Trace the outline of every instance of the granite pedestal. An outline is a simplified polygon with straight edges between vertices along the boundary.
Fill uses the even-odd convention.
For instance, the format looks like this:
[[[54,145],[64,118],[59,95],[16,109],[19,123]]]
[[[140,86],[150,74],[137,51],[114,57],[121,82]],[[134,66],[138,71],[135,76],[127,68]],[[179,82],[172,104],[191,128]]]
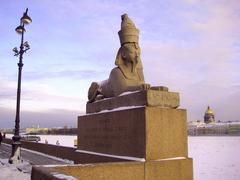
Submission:
[[[122,95],[113,98],[109,98],[101,100],[91,103],[87,103],[86,108],[86,113],[94,113],[99,112],[105,110],[111,110],[117,108],[123,107],[138,106],[147,106],[154,107],[158,106],[159,107],[172,108],[176,108],[180,105],[179,102],[180,102],[179,93],[173,92],[169,92],[164,90],[149,89],[151,90],[143,91],[139,91],[132,93],[125,93]]]
[[[147,160],[151,160],[175,157],[187,157],[187,140],[186,117],[186,111],[182,109],[175,109],[156,107],[138,107],[140,108],[135,108],[117,111],[94,114],[91,114],[79,117],[78,122],[78,149],[87,151],[123,156],[128,156],[140,158],[144,158]]]
[[[182,109],[176,109],[179,105],[179,95],[174,93],[157,90],[144,91],[128,94],[114,98],[99,101],[94,104],[87,104],[87,114],[78,117],[78,143],[75,163],[81,163],[81,165],[68,166],[64,167],[34,167],[32,175],[33,179],[39,179],[47,177],[49,179],[58,179],[58,174],[62,174],[83,180],[99,180],[103,179],[110,180],[160,180],[192,180],[193,176],[192,159],[188,157],[187,133],[186,114],[186,110]],[[114,110],[106,111],[106,109],[118,108],[124,106],[124,110]],[[132,103],[126,102],[129,99],[136,99],[138,100],[134,101],[134,108]],[[92,163],[87,165],[86,163]],[[105,111],[99,112],[101,110]]]

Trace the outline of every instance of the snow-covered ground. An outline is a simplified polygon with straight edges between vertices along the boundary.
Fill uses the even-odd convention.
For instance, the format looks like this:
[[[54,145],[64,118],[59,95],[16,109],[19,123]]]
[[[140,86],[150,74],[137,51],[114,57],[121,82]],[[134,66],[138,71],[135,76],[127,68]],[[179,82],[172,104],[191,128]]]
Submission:
[[[41,139],[41,141],[39,142],[45,143],[45,140],[49,141],[48,142],[48,144],[55,144],[55,146],[57,141],[58,141],[62,147],[63,146],[74,147],[74,140],[77,139],[77,136],[67,135],[60,135],[62,136],[58,135],[39,135]]]
[[[24,166],[26,167],[31,166],[27,163],[26,162],[16,165],[10,164],[8,163],[8,159],[0,159],[0,179],[3,180],[30,180],[31,178],[29,173],[24,173],[23,171],[19,171],[19,168]]]
[[[234,137],[230,136],[198,136],[194,137],[189,137],[188,139],[189,153],[189,157],[193,157],[194,180],[240,180],[240,160],[239,156],[240,150],[240,137],[238,136]],[[41,142],[45,143],[45,138],[49,144],[56,144],[57,139],[62,146],[68,146],[73,147],[73,143],[77,136],[70,136],[48,135],[41,135]],[[0,172],[2,172],[3,166],[0,166]],[[3,179],[7,180],[6,178]]]
[[[59,142],[61,146],[74,147],[74,140],[77,139],[77,135],[36,135],[39,136],[41,139],[40,143],[45,143],[46,140],[49,143],[47,144],[52,144],[56,145],[57,140]],[[7,139],[8,138],[12,138],[13,135],[9,134],[6,134]]]
[[[193,137],[189,137],[189,157],[193,157],[194,176],[194,180],[240,180],[240,160],[239,156],[240,150],[240,137],[238,136],[198,136]]]

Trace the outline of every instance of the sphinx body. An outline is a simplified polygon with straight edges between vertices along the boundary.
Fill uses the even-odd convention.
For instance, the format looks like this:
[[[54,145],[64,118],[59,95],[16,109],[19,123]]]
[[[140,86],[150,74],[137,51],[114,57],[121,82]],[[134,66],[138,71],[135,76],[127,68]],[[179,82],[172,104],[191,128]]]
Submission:
[[[147,89],[151,86],[145,83],[144,79],[142,63],[140,57],[141,51],[138,42],[138,36],[139,32],[136,28],[132,21],[131,21],[125,13],[122,17],[122,21],[121,30],[120,29],[119,34],[121,45],[120,50],[119,48],[115,62],[115,65],[118,67],[113,68],[108,79],[101,82],[100,83],[94,82],[91,85],[88,92],[88,96],[89,102],[92,102],[99,99],[113,97],[117,96],[124,92],[131,91],[143,90]]]

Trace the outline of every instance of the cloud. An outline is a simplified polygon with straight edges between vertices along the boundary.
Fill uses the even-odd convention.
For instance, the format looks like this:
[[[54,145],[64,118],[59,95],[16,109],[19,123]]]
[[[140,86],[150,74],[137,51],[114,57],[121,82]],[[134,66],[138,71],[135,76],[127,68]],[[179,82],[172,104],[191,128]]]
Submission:
[[[213,105],[213,106],[215,109],[216,115],[215,115],[217,120],[224,120],[229,121],[239,120],[240,114],[239,108],[240,96],[240,92],[238,87],[238,91],[230,94],[229,95],[228,97],[219,98],[218,101],[217,99]]]
[[[86,99],[74,95],[70,93],[67,95],[60,94],[54,91],[50,86],[42,84],[26,83],[22,89],[21,98],[21,128],[28,127],[35,125],[39,125],[42,127],[47,127],[62,126],[67,125],[76,127],[77,117],[78,115],[83,114],[84,108],[86,104]],[[1,83],[0,84],[0,128],[9,128],[14,127],[15,112],[16,102],[16,82],[8,81],[4,78],[0,78]]]
[[[62,127],[66,125],[69,127],[77,127],[77,117],[80,115],[84,114],[83,112],[79,111],[73,111],[62,109],[50,109],[47,111],[36,112],[32,111],[21,111],[20,118],[20,128],[23,128],[35,126],[35,127],[39,125],[41,127]],[[0,113],[1,111],[0,118],[0,127],[3,128],[14,128],[15,124],[15,110],[6,108],[0,107]]]
[[[181,95],[181,105],[189,110],[189,120],[201,119],[207,105],[214,106],[222,119],[220,120],[236,120],[239,115],[236,109],[230,107],[239,107],[239,101],[234,101],[232,98],[239,99],[240,94],[236,93],[236,84],[240,84],[236,77],[240,78],[237,68],[240,66],[239,57],[239,49],[235,44],[240,41],[240,32],[238,23],[239,15],[237,15],[235,9],[222,3],[218,4],[205,4],[205,14],[192,12],[183,13],[182,15],[185,19],[184,26],[188,27],[191,32],[196,35],[193,40],[186,39],[182,36],[182,40],[171,39],[163,42],[152,39],[145,40],[142,48],[146,79],[154,85],[163,85],[167,86],[172,90],[179,91]],[[225,104],[229,104],[229,108],[225,108]],[[227,111],[230,113],[222,113]],[[200,4],[194,4],[200,6]]]
[[[80,95],[76,95],[69,91],[69,92],[64,94],[55,90],[50,86],[48,84],[34,83],[36,82],[28,83],[30,82],[22,84],[21,99],[21,109],[26,111],[29,110],[39,111],[56,108],[70,110],[79,110],[84,109],[87,99],[87,97],[83,96],[82,98]],[[7,83],[2,77],[1,79],[2,83],[0,85],[0,107],[4,107],[11,108],[15,107],[16,101],[16,95],[17,91],[15,82],[8,81]],[[63,86],[65,85],[60,85]],[[84,95],[86,94],[85,92]]]
[[[57,79],[61,78],[78,79],[91,79],[94,77],[102,76],[103,72],[96,71],[92,70],[82,70],[84,71],[79,70],[73,71],[75,70],[68,70],[64,71],[60,71],[56,72],[52,71],[48,72],[41,71],[31,72],[25,72],[24,77],[27,81],[35,81],[41,79]]]

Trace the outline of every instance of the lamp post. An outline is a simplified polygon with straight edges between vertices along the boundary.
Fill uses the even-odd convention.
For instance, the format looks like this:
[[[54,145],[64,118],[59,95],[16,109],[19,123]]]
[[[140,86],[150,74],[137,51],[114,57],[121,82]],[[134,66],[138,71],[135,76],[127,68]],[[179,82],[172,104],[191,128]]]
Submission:
[[[11,164],[20,162],[20,151],[21,145],[19,132],[20,126],[20,107],[21,87],[21,80],[23,63],[23,55],[26,51],[30,49],[30,47],[27,41],[25,43],[24,40],[24,36],[25,28],[24,26],[31,23],[32,22],[31,18],[27,15],[28,9],[28,7],[20,20],[20,25],[15,29],[17,33],[21,35],[21,40],[20,49],[18,50],[16,46],[13,50],[14,52],[14,56],[19,56],[18,71],[18,77],[17,94],[16,113],[15,122],[15,126],[14,135],[12,138],[12,153],[10,158],[9,159],[9,163],[11,163]]]

